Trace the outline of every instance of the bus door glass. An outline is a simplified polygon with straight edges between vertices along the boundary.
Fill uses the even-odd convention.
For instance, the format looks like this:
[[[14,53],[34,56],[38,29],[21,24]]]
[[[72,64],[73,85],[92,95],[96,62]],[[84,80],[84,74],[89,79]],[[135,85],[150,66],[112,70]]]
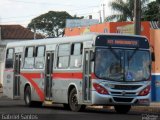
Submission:
[[[51,100],[52,96],[52,77],[53,67],[54,53],[52,52],[47,52],[46,55],[45,72],[45,83],[44,81],[45,85],[45,90],[44,88],[45,92],[45,99],[47,100]]]
[[[83,98],[84,102],[90,102],[91,98],[91,62],[90,57],[91,59],[91,52],[93,51],[86,49],[84,52],[84,61],[83,76]]]
[[[13,85],[14,87],[13,88],[14,98],[20,97],[20,75],[21,61],[21,54],[19,53],[15,53],[15,57],[13,58],[15,58],[14,63],[14,81]]]
[[[13,90],[14,76],[14,66],[13,68],[14,64],[14,57],[15,51],[14,53],[15,49],[13,48],[8,48],[6,52],[6,56],[5,67],[4,75],[3,86],[3,94],[8,97],[12,99],[13,99],[14,94],[13,96]]]

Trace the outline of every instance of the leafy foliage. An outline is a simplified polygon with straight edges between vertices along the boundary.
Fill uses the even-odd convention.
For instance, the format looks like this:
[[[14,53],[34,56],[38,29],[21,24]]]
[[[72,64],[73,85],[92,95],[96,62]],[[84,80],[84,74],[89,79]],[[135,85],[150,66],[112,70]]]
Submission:
[[[144,13],[143,18],[142,20],[149,21],[158,21],[158,16],[160,15],[159,6],[158,6],[156,1],[152,1],[154,2],[149,3],[147,7],[147,8]]]
[[[64,35],[64,31],[66,19],[72,19],[76,18],[77,19],[81,19],[82,17],[73,16],[73,18],[71,15],[64,11],[48,11],[50,12],[41,15],[31,20],[32,21],[28,24],[28,28],[31,28],[29,29],[34,30],[35,27],[37,31],[42,34],[46,35],[48,37],[57,37],[62,36]]]
[[[110,16],[109,15],[106,19],[106,21],[115,21],[113,20],[120,21],[133,21],[134,15],[134,0],[115,0],[111,2],[110,5],[113,10],[114,11],[117,13]],[[143,13],[146,3],[150,0],[141,0],[142,13]]]
[[[160,4],[160,0],[156,0],[156,2]]]

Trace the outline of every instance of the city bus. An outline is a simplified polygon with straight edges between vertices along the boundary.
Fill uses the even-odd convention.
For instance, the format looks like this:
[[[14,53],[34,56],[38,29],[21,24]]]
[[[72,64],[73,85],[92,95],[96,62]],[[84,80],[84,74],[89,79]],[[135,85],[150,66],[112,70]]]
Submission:
[[[8,43],[6,49],[5,68],[4,72],[3,89],[4,94],[10,98],[15,99],[24,99],[26,106],[34,106],[46,104],[63,104],[65,108],[75,111],[79,111],[85,109],[86,106],[98,105],[103,106],[114,106],[115,111],[118,113],[125,113],[130,112],[131,106],[138,105],[145,106],[149,105],[150,101],[151,66],[151,55],[149,43],[146,37],[133,35],[109,34],[102,34],[95,33],[78,36],[57,38],[51,38]]]

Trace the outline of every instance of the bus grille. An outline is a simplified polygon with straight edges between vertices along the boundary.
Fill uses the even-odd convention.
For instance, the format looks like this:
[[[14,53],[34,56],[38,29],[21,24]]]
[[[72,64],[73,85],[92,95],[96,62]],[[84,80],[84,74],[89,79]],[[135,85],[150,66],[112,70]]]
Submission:
[[[115,97],[113,98],[115,102],[132,102],[133,98],[121,98]]]
[[[111,88],[113,89],[120,90],[135,90],[141,87],[141,85],[114,85],[115,86]]]
[[[125,96],[127,95],[127,96],[131,95],[130,96],[136,95],[136,92],[125,92]],[[124,96],[124,94],[121,92],[111,92],[112,95],[120,95]]]

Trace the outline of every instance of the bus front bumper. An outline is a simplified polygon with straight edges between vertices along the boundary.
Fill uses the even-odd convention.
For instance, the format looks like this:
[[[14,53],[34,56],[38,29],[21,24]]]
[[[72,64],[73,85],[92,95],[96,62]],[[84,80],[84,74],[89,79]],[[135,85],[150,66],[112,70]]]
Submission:
[[[150,103],[150,92],[148,95],[144,96],[120,96],[106,95],[97,93],[96,91],[92,91],[92,104],[95,105],[133,105],[142,106],[140,105],[144,106],[148,106]]]

